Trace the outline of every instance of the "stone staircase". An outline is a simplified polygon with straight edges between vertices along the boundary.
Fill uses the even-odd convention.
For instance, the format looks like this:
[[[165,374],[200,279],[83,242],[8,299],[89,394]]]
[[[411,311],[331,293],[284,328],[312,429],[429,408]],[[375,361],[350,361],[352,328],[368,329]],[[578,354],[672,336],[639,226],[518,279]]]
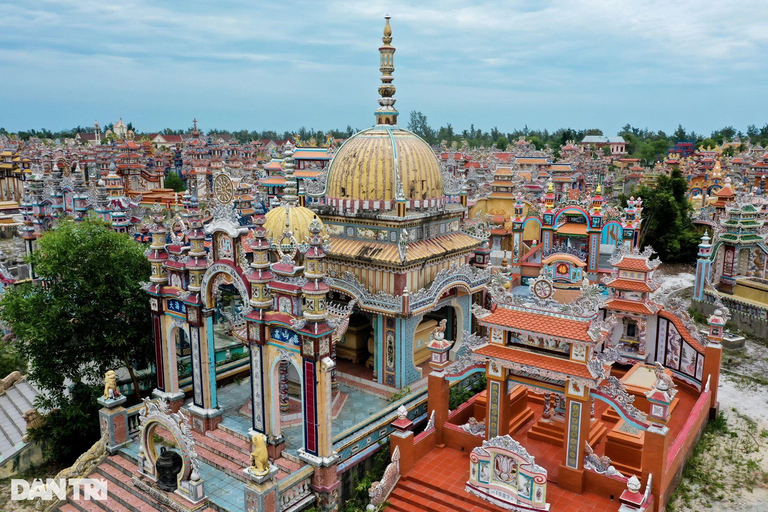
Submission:
[[[98,511],[121,512],[139,512],[150,511],[173,512],[171,507],[159,503],[152,497],[142,492],[130,482],[133,475],[137,473],[136,461],[132,460],[128,454],[122,451],[115,455],[108,456],[89,477],[103,479],[108,482],[108,499],[104,501],[96,501],[74,500],[72,493],[67,497],[67,501],[57,509],[63,512],[94,512]],[[166,495],[184,508],[193,509],[195,505],[172,493]],[[222,512],[217,508],[205,506],[196,509],[202,512]]]
[[[405,476],[401,478],[387,500],[389,504],[388,510],[399,512],[476,512],[499,511],[503,510],[469,493],[457,494],[449,489],[441,488]]]
[[[95,501],[75,500],[70,492],[66,502],[57,509],[63,512],[89,511],[139,512],[152,511],[173,512],[171,507],[158,501],[132,484],[131,480],[133,476],[138,474],[137,460],[131,452],[124,449],[115,454],[107,457],[89,477],[108,480],[108,499],[104,501]],[[201,462],[243,483],[243,490],[247,480],[242,471],[250,465],[251,443],[247,436],[219,424],[219,428],[203,433],[193,432],[196,451]],[[227,508],[217,505],[211,499],[203,506],[193,504],[174,492],[164,494],[182,507],[197,512],[226,512]],[[306,465],[293,457],[282,457],[272,462],[280,469],[276,477],[279,481]],[[171,441],[169,434],[158,429],[156,433],[168,441]],[[206,494],[210,496],[212,489],[206,486]]]
[[[563,446],[565,434],[564,429],[564,422],[555,420],[547,421],[540,420],[533,425],[526,435],[530,438],[557,446]],[[592,419],[588,440],[589,445],[594,447],[602,438],[607,433],[607,428],[602,421]]]

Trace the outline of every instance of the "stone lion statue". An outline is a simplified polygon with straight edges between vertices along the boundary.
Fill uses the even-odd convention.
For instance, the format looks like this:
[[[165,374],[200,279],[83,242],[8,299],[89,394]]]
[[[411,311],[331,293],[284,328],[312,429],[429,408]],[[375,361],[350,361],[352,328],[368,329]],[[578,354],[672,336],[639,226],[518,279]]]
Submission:
[[[116,373],[112,370],[108,370],[105,375],[105,385],[103,399],[113,399],[119,397],[120,393],[117,384],[117,378]]]
[[[38,428],[43,425],[44,419],[36,409],[31,409],[22,414],[22,418],[26,421],[27,430],[32,429]],[[30,438],[28,430],[23,437],[23,442],[29,442]]]
[[[441,319],[437,327],[434,328],[432,332],[433,336],[433,339],[438,340],[442,340],[444,339],[447,323],[447,319]]]
[[[663,391],[668,390],[673,390],[677,387],[671,377],[665,373],[665,367],[658,361],[654,363],[655,368],[654,370],[656,378],[656,382],[655,387],[659,390]]]
[[[269,465],[268,454],[266,446],[266,438],[262,433],[257,433],[251,436],[251,440],[253,448],[251,454],[251,466],[255,474],[259,476],[265,475],[269,473]]]
[[[12,387],[19,381],[22,379],[22,374],[18,371],[14,371],[8,375],[4,378],[0,379],[0,393],[4,392],[8,389]]]

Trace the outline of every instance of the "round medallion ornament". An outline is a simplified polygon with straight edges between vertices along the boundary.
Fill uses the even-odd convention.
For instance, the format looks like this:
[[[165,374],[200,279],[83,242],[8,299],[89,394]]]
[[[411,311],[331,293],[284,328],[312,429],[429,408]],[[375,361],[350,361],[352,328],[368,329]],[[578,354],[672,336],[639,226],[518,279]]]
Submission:
[[[534,281],[532,288],[533,293],[540,299],[544,300],[549,298],[553,295],[554,291],[554,287],[550,281],[544,278],[539,278]]]
[[[213,193],[217,202],[221,204],[228,204],[232,202],[234,198],[234,189],[233,182],[227,174],[221,173],[215,177],[213,184]]]

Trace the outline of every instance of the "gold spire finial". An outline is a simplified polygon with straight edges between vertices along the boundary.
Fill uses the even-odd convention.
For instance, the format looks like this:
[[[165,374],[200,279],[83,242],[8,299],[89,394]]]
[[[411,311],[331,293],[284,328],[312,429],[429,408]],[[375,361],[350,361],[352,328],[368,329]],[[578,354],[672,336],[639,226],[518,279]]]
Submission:
[[[599,195],[601,194],[601,185],[599,182],[596,189],[596,194]]]
[[[384,27],[383,36],[382,40],[385,45],[389,45],[392,40],[392,31],[391,27],[390,22],[391,17],[387,14],[385,17],[386,22]]]
[[[380,106],[375,113],[376,119],[376,123],[380,125],[396,125],[398,113],[394,106],[396,101],[394,95],[396,90],[393,84],[394,61],[393,57],[396,49],[391,45],[392,39],[392,31],[390,23],[390,16],[386,14],[385,18],[386,22],[384,27],[382,40],[383,44],[379,49],[380,57],[381,84],[378,89],[380,97],[378,101]]]

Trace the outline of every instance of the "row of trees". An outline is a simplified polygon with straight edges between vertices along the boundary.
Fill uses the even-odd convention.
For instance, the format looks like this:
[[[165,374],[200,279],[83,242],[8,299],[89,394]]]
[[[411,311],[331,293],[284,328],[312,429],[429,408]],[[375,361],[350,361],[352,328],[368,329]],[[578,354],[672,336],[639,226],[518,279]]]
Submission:
[[[461,145],[465,140],[470,147],[490,146],[494,144],[501,150],[507,149],[509,144],[523,137],[540,149],[550,146],[557,156],[558,149],[569,140],[579,141],[588,135],[604,135],[603,131],[595,128],[585,129],[561,128],[553,131],[543,130],[532,130],[527,127],[504,133],[496,127],[486,131],[471,124],[468,129],[458,130],[449,123],[438,128],[432,127],[429,123],[426,115],[418,111],[411,111],[407,127],[434,147],[444,141],[450,146],[454,143]],[[680,141],[694,142],[699,147],[716,146],[727,140],[750,138],[752,143],[768,147],[768,123],[761,128],[753,124],[742,131],[729,126],[713,131],[709,136],[692,131],[688,131],[681,125],[669,135],[662,130],[656,131],[634,127],[627,123],[617,134],[625,138],[629,155],[642,159],[649,164],[664,157],[671,146]],[[322,144],[330,134],[334,138],[348,138],[359,130],[348,125],[345,129],[319,130],[303,127],[297,130],[280,133],[272,130],[261,131],[212,129],[207,134],[230,134],[242,144],[259,139],[291,140],[297,133],[303,142],[313,139]],[[78,126],[72,129],[55,132],[46,129],[21,131],[13,134],[0,127],[0,135],[14,136],[24,140],[34,137],[52,139],[74,137],[75,133],[91,131],[91,127]],[[159,131],[162,135],[175,135],[191,132],[194,128],[190,127],[185,130],[168,128]],[[127,127],[136,131],[130,122]],[[104,129],[111,128],[108,124]]]
[[[605,135],[601,129],[582,129],[562,128],[551,132],[547,130],[531,130],[526,126],[522,129],[504,133],[496,127],[487,132],[473,126],[460,132],[449,123],[437,129],[429,125],[427,116],[417,111],[411,111],[408,128],[434,146],[444,141],[450,146],[454,142],[461,144],[464,140],[471,147],[496,145],[499,150],[507,149],[509,144],[523,137],[534,145],[537,149],[550,148],[559,156],[559,148],[570,140],[578,142],[588,135]],[[708,136],[687,130],[681,125],[669,135],[661,130],[655,131],[637,128],[627,123],[617,134],[626,140],[628,154],[633,157],[642,159],[647,165],[665,157],[669,149],[678,142],[693,142],[699,147],[713,147],[738,137],[742,140],[749,138],[753,144],[768,146],[768,123],[761,128],[750,124],[744,132],[729,126],[714,131]]]

